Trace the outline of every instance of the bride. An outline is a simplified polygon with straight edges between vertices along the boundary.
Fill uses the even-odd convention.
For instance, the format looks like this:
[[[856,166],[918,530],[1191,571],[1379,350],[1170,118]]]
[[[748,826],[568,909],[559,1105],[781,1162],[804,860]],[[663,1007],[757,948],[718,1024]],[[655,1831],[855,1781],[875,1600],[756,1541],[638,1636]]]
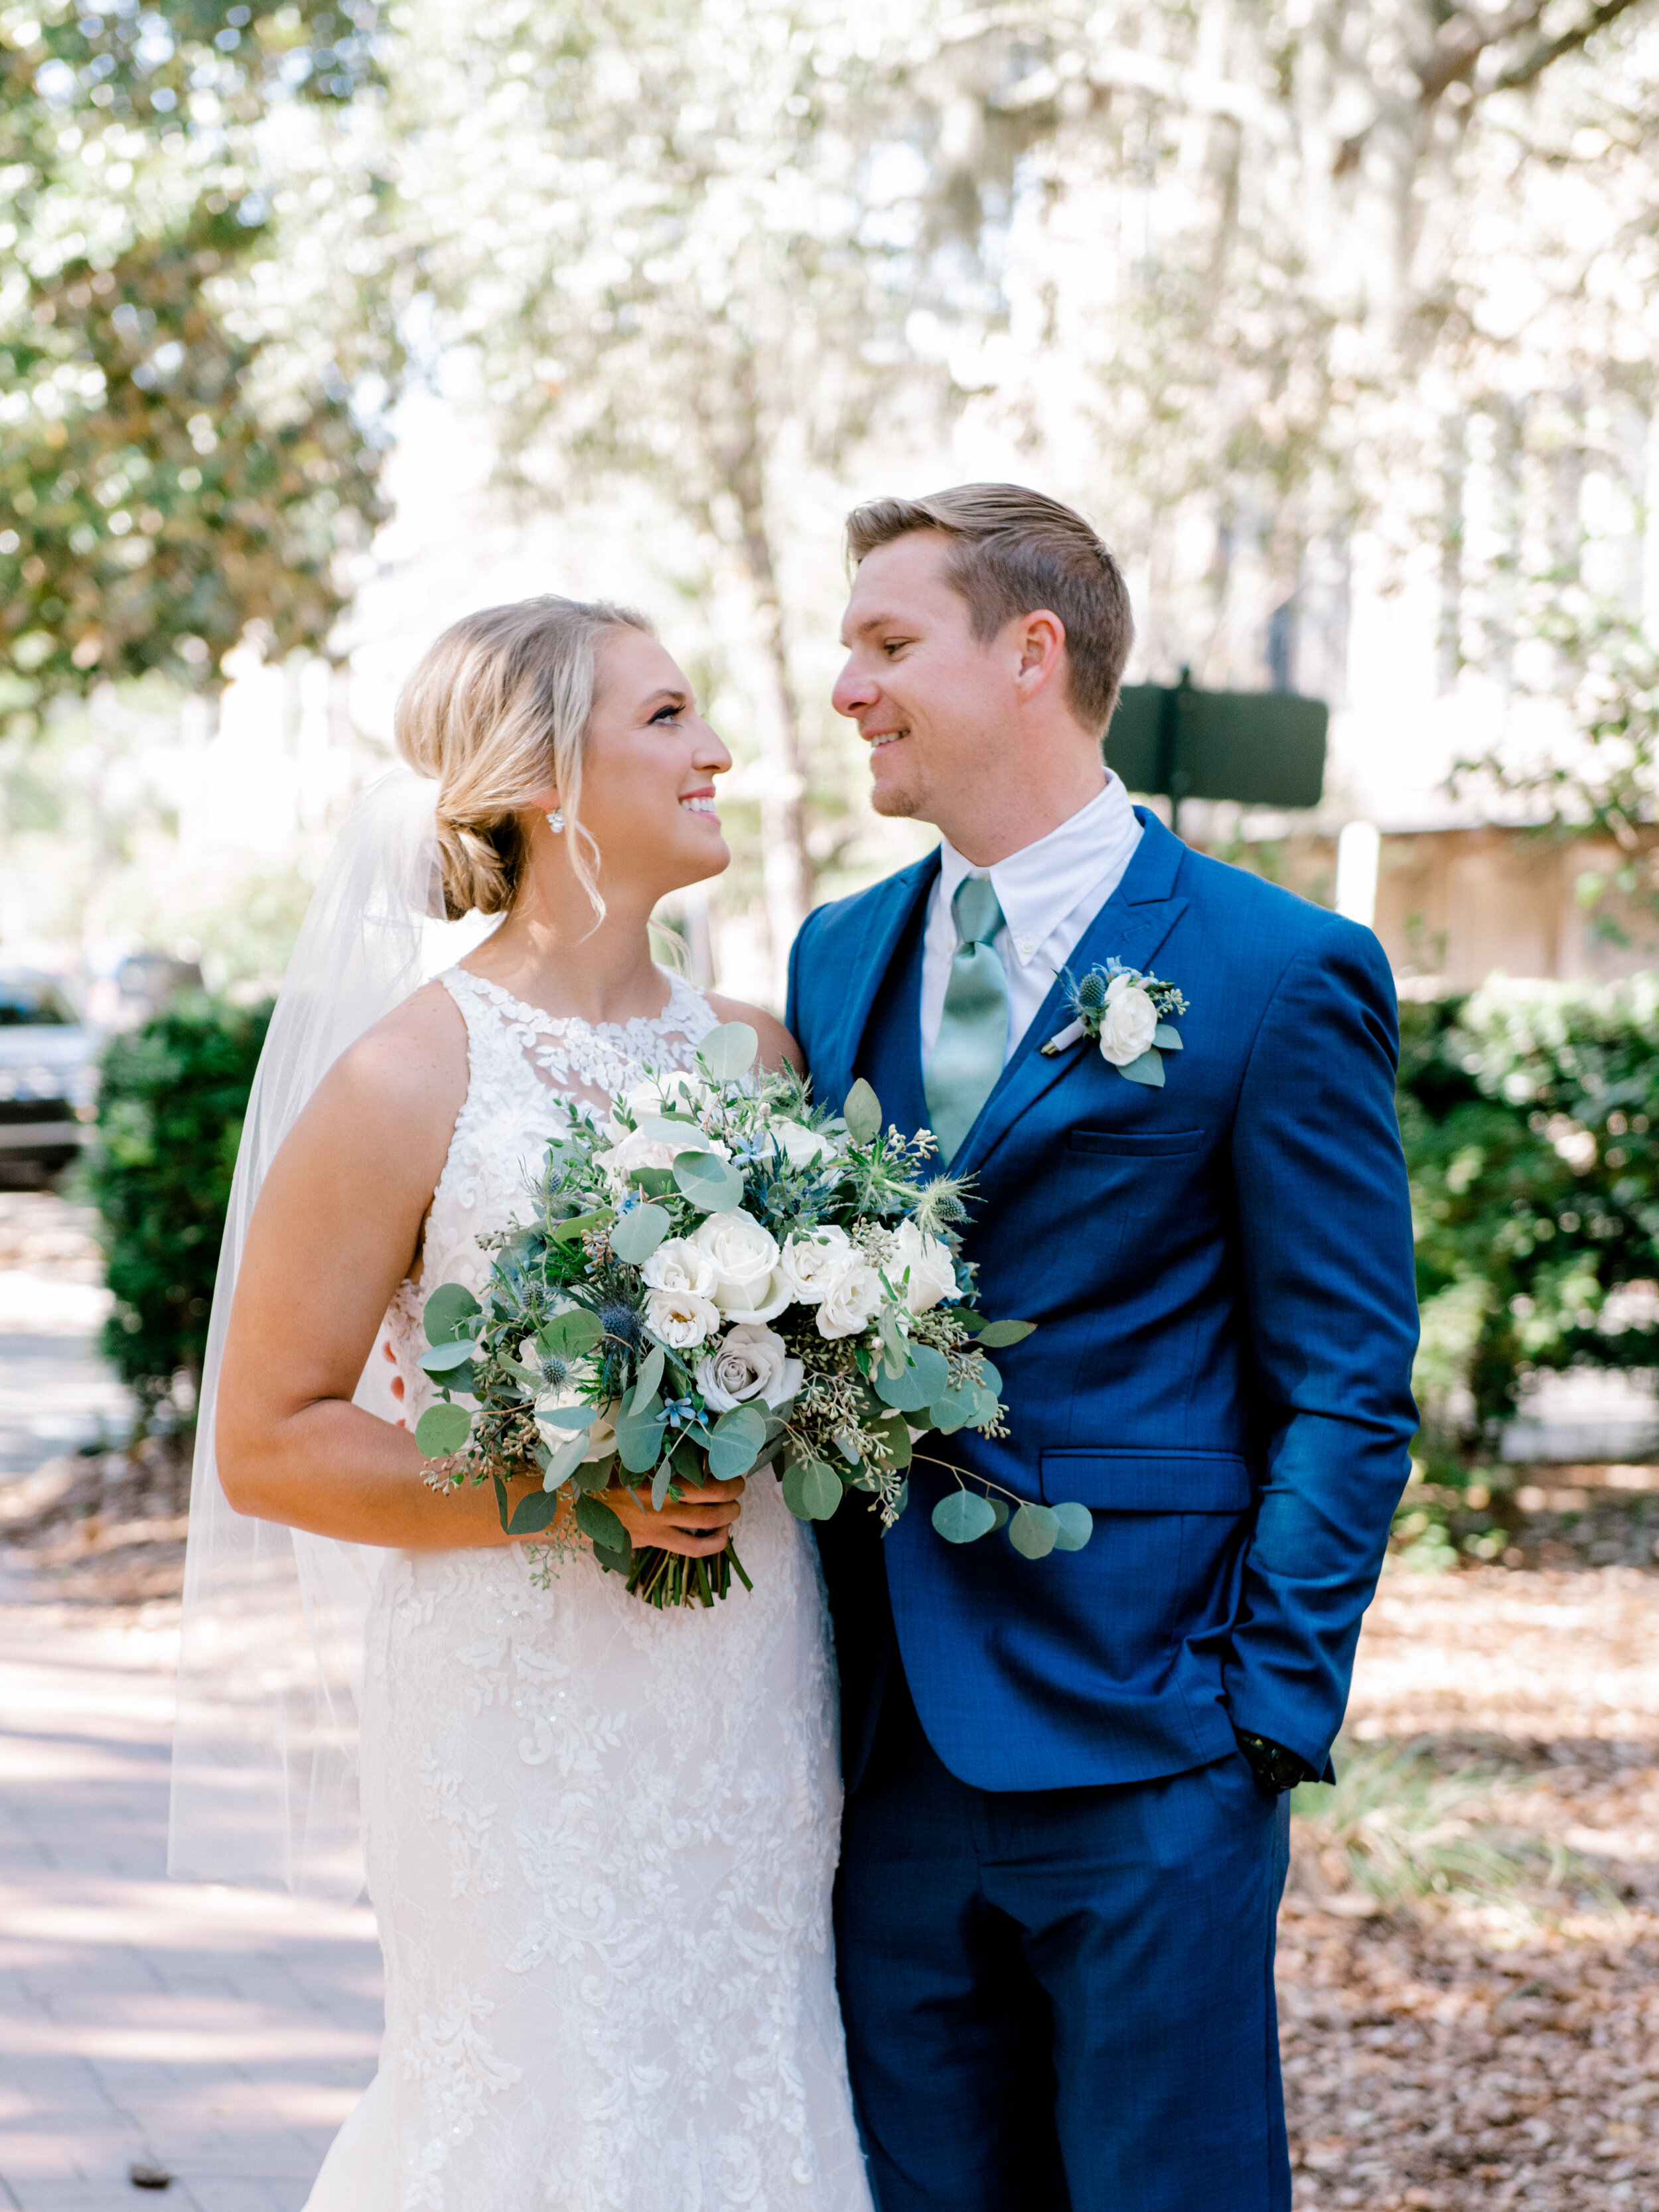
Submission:
[[[433,793],[444,908],[504,917],[471,956],[399,1003],[332,1061],[270,1161],[247,1226],[219,1371],[212,1436],[223,1493],[239,1515],[348,1546],[372,1547],[358,1747],[364,1851],[386,1966],[386,2025],[379,2073],[323,2165],[308,2212],[869,2212],[851,2109],[828,1922],[839,1808],[831,1656],[814,1551],[769,1475],[720,1484],[656,1514],[643,1492],[608,1494],[635,1544],[717,1553],[742,1514],[744,1561],[754,1582],[710,1612],[657,1613],[578,1548],[549,1577],[501,1532],[489,1486],[435,1493],[411,1432],[432,1392],[420,1365],[423,1285],[486,1279],[478,1235],[509,1224],[568,1102],[598,1115],[648,1068],[687,1069],[711,1026],[739,1017],[758,1030],[769,1063],[794,1055],[788,1035],[767,1014],[705,994],[652,964],[647,918],[663,895],[726,866],[713,781],[731,762],[669,655],[633,613],[546,597],[465,617],[438,639],[398,702],[398,748]],[[361,1405],[366,1363],[390,1377],[389,1420]]]

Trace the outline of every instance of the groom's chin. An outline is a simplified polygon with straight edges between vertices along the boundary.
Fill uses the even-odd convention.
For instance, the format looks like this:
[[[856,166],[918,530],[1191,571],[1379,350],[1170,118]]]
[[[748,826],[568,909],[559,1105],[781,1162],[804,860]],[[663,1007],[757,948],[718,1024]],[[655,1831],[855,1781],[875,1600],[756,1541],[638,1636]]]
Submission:
[[[903,783],[896,780],[888,783],[876,782],[872,784],[871,800],[872,809],[878,815],[892,817],[911,818],[918,812],[917,795]]]

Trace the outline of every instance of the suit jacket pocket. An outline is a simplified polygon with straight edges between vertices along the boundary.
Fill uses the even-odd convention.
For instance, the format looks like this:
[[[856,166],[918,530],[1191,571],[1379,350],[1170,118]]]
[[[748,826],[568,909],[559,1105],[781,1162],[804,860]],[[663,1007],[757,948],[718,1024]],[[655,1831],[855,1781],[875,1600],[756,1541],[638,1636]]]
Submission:
[[[1067,1141],[1070,1150],[1088,1154],[1129,1158],[1152,1158],[1195,1153],[1204,1149],[1206,1133],[1201,1129],[1148,1132],[1121,1132],[1074,1127],[1068,1132]]]
[[[1066,1447],[1043,1450],[1040,1456],[1039,1488],[1042,1499],[1051,1504],[1073,1499],[1097,1511],[1146,1514],[1243,1514],[1254,1503],[1255,1487],[1249,1463],[1242,1455],[1220,1451],[1183,1451],[1157,1449]]]

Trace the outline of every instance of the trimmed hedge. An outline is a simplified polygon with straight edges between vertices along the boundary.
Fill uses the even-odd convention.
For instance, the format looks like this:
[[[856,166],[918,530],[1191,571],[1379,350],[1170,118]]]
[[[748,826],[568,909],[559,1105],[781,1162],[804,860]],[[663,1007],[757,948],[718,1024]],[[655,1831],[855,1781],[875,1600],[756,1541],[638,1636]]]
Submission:
[[[1659,1277],[1659,976],[1641,975],[1602,988],[1496,982],[1469,997],[1402,1006],[1399,1114],[1411,1177],[1424,1337],[1416,1376],[1425,1420],[1419,1451],[1432,1480],[1454,1480],[1475,1456],[1492,1450],[1528,1372],[1574,1365],[1659,1367],[1659,1299],[1649,1288]]]
[[[251,1009],[198,994],[176,1001],[141,1029],[113,1036],[102,1054],[97,1134],[82,1167],[81,1185],[102,1217],[107,1282],[116,1301],[103,1335],[103,1350],[138,1398],[148,1421],[188,1421],[193,1413],[235,1157],[252,1081],[271,1012],[269,1004]],[[190,1387],[174,1395],[180,1375]]]

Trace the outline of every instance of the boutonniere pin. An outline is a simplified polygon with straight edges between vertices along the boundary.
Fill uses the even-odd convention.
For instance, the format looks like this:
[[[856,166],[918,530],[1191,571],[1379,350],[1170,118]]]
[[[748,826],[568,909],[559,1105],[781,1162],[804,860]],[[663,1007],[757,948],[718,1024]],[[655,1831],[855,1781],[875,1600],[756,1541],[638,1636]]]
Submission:
[[[1175,985],[1127,967],[1115,957],[1075,981],[1068,971],[1064,978],[1066,1000],[1075,1018],[1040,1048],[1045,1056],[1054,1056],[1086,1038],[1097,1042],[1103,1058],[1129,1080],[1152,1088],[1164,1086],[1164,1054],[1182,1049],[1182,1040],[1170,1018],[1188,1012],[1188,1002]]]

